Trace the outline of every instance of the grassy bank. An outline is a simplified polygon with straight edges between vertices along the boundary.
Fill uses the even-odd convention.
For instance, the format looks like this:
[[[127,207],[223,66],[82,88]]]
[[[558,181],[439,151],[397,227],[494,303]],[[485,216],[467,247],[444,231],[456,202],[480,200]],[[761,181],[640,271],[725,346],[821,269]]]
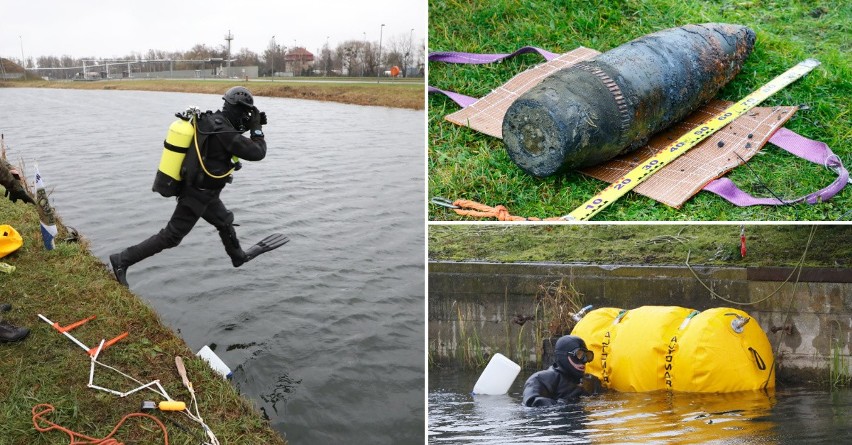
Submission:
[[[792,267],[798,264],[806,248],[805,267],[852,268],[852,225],[817,225],[810,246],[808,242],[812,226],[796,225],[746,225],[745,229],[747,253],[743,258],[740,251],[740,225],[613,225],[499,226],[479,225],[432,225],[429,230],[429,259],[461,261],[471,260],[505,262],[540,262],[614,264],[682,265],[690,254],[690,264],[701,265],[751,267],[757,266]]]
[[[505,0],[490,0],[486,2],[452,2],[429,0],[430,51],[459,51],[479,53],[508,53],[528,44],[556,52],[567,52],[581,45],[603,52],[651,32],[691,23],[724,22],[750,26],[757,34],[757,43],[740,73],[717,97],[735,102],[805,58],[817,58],[822,66],[765,101],[763,106],[806,105],[810,109],[797,112],[786,127],[810,138],[825,142],[848,165],[852,160],[852,128],[848,125],[852,109],[852,62],[849,41],[852,3],[839,1],[740,1],[658,0],[534,2],[521,3]],[[526,174],[510,160],[500,140],[445,121],[444,116],[458,110],[458,106],[443,95],[429,95],[429,196],[474,200],[492,206],[503,203],[513,215],[542,218],[565,215],[604,188],[607,184],[574,172],[539,180]],[[678,210],[631,192],[597,216],[597,220],[848,220],[852,194],[848,187],[827,204],[738,208],[709,193],[699,193]],[[837,177],[827,170],[768,145],[748,165],[734,169],[728,176],[746,191],[761,197],[772,197],[767,188],[783,197],[792,198],[823,188]],[[524,55],[498,64],[482,65],[429,64],[429,85],[478,97],[484,96],[519,72],[543,61],[539,55]],[[429,206],[430,220],[456,220],[465,219],[442,207]]]
[[[68,88],[79,89],[105,89],[182,92],[220,94],[232,86],[239,85],[247,86],[255,96],[303,99],[361,105],[380,106],[420,110],[424,109],[424,87],[422,79],[413,81],[390,79],[383,79],[381,83],[376,83],[375,79],[360,79],[364,82],[327,81],[307,79],[266,81],[214,80],[168,80],[164,79],[150,80],[110,80],[86,82],[80,81],[52,81],[36,80],[0,82],[0,87]]]
[[[2,197],[0,201],[0,224],[10,224],[20,232],[24,240],[23,248],[0,260],[18,268],[11,274],[0,273],[0,303],[12,303],[14,310],[0,315],[5,321],[32,328],[30,336],[19,343],[0,343],[0,444],[27,445],[67,443],[66,435],[56,431],[41,433],[34,430],[31,411],[34,406],[44,403],[53,405],[56,410],[48,419],[72,430],[94,437],[105,437],[125,414],[139,411],[142,400],[161,401],[161,397],[147,390],[122,398],[86,387],[89,373],[89,359],[84,351],[37,317],[39,313],[63,326],[93,315],[97,318],[70,332],[87,346],[95,346],[104,338],[109,339],[125,331],[130,335],[104,352],[99,360],[146,383],[157,378],[174,399],[190,403],[189,393],[182,385],[174,365],[174,356],[182,356],[197,396],[201,415],[223,444],[282,444],[286,443],[261,417],[250,402],[240,396],[231,384],[225,381],[192,353],[182,339],[161,324],[156,313],[128,290],[115,282],[105,265],[89,253],[85,243],[58,242],[55,250],[47,251],[42,247],[37,213],[34,206],[11,202]],[[167,428],[171,444],[199,444],[204,433],[196,424],[179,414],[156,412]],[[127,444],[150,444],[163,443],[159,429],[152,421],[130,419],[116,436]],[[127,391],[139,385],[99,366],[95,374],[95,384],[120,391]],[[61,228],[58,240],[68,236]],[[188,432],[172,422],[179,422]]]

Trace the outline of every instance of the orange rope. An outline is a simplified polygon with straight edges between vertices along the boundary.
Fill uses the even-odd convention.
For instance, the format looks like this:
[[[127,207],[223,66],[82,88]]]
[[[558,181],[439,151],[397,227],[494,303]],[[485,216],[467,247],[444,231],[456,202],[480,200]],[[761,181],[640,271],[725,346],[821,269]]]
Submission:
[[[70,440],[69,445],[123,445],[123,443],[111,437],[118,431],[125,421],[132,417],[148,418],[156,422],[163,432],[164,440],[164,445],[169,445],[168,438],[168,434],[165,425],[158,419],[151,415],[143,413],[132,413],[123,417],[109,434],[103,438],[99,439],[90,437],[70,430],[48,420],[43,417],[56,410],[51,404],[40,404],[33,407],[32,411],[33,417],[33,424],[36,430],[42,433],[53,430],[58,430],[67,434]],[[39,426],[39,420],[48,425],[45,427]]]
[[[452,210],[462,216],[469,216],[481,218],[496,218],[500,221],[560,221],[561,217],[555,217],[547,218],[543,220],[535,217],[524,217],[511,215],[506,207],[502,205],[498,205],[494,208],[474,201],[460,199],[453,202],[454,205],[460,208]]]

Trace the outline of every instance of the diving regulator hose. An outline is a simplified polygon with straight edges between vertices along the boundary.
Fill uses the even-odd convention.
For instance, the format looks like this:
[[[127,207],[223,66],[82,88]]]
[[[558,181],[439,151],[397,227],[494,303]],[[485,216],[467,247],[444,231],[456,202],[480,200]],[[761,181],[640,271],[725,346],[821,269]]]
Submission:
[[[191,109],[186,111],[191,119],[195,135],[193,138],[195,147],[199,162],[203,171],[210,177],[214,179],[221,179],[226,177],[232,174],[237,168],[232,168],[224,174],[220,175],[215,175],[211,173],[207,170],[203,160],[197,140],[197,136],[199,132],[197,124],[198,116],[198,109]]]

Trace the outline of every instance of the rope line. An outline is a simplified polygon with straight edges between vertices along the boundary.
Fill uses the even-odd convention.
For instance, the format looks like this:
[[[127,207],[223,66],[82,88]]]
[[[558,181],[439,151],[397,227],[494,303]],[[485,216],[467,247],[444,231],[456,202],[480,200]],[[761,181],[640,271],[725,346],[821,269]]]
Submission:
[[[532,217],[527,217],[512,215],[504,205],[498,205],[493,207],[470,200],[460,199],[453,202],[453,205],[459,208],[451,208],[457,214],[463,216],[468,216],[480,218],[495,218],[500,221],[561,221],[562,217],[554,217],[543,219]]]
[[[685,264],[698,282],[710,293],[711,297],[720,299],[729,303],[746,306],[757,304],[767,300],[779,292],[782,287],[789,282],[798,269],[798,274],[794,286],[798,285],[800,275],[803,268],[803,264],[809,247],[813,238],[815,230],[815,226],[813,226],[802,256],[796,265],[791,271],[787,278],[772,292],[768,295],[756,301],[746,302],[737,301],[721,296],[714,291],[699,277],[690,264],[689,260],[691,253],[691,248],[688,252]],[[795,295],[795,286],[794,293]]]
[[[797,287],[799,283],[799,279],[801,274],[801,267],[799,273],[796,278],[796,281],[794,285],[793,292],[791,293],[786,315],[785,316],[784,326],[789,324],[793,303],[796,299],[795,296]],[[811,232],[807,243],[804,250],[801,261],[803,263],[809,247],[814,236],[817,226],[813,225],[811,228]],[[779,355],[782,342],[780,340],[776,348],[775,356]]]
[[[107,436],[99,439],[82,434],[61,426],[43,417],[55,411],[55,408],[49,404],[39,404],[32,407],[33,422],[34,428],[41,433],[56,430],[66,433],[70,440],[69,445],[123,445],[124,443],[112,437],[122,427],[125,422],[131,418],[136,418],[149,419],[155,422],[160,428],[163,433],[163,437],[164,445],[169,445],[168,437],[168,433],[165,426],[160,420],[153,416],[145,413],[132,413],[124,416]],[[48,426],[39,426],[39,421]]]

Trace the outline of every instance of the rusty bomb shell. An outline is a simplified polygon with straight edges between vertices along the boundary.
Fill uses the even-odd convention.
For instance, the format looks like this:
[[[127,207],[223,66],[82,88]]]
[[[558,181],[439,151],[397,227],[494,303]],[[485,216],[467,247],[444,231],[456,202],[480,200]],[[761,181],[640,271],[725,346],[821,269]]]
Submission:
[[[652,33],[617,47],[595,58],[556,72],[522,95],[509,107],[504,118],[502,132],[507,151],[512,160],[525,171],[537,177],[544,177],[560,172],[594,165],[643,146],[653,134],[680,120],[716,95],[721,88],[737,74],[754,46],[755,34],[750,28],[737,25],[710,23],[699,25],[688,25]]]

